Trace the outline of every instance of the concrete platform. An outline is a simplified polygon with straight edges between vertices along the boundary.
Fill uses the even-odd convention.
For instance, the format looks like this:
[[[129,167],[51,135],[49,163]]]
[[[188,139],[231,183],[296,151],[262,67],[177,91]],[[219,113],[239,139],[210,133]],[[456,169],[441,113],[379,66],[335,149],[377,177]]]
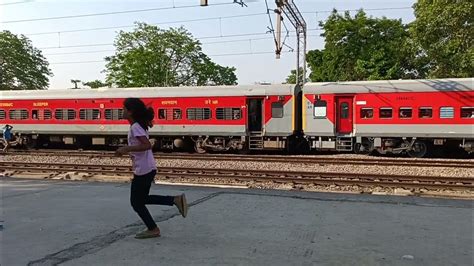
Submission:
[[[3,178],[1,182],[2,204],[0,220],[4,222],[1,237],[1,265],[226,265],[473,265],[473,201],[335,194],[281,191],[244,190],[165,186],[152,186],[153,193],[170,195],[185,192],[191,205],[188,218],[182,219],[175,208],[154,206],[149,207],[162,231],[162,238],[137,240],[132,237],[144,227],[129,205],[129,184],[45,181]]]

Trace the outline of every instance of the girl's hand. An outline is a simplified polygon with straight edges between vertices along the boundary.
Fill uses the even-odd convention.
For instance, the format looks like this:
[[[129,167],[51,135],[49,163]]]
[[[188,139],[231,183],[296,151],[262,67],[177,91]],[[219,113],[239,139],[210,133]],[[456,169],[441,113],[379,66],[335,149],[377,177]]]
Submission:
[[[127,147],[122,147],[118,148],[115,152],[116,157],[117,156],[121,156],[126,154],[127,152],[128,154],[128,150]]]

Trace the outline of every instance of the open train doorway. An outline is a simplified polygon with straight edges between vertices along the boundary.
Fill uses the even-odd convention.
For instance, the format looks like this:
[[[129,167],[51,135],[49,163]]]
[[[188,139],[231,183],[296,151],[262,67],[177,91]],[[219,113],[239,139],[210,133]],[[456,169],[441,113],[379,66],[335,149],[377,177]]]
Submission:
[[[262,111],[262,107],[263,99],[259,98],[252,98],[247,100],[248,115],[247,124],[248,122],[247,127],[249,132],[261,132],[263,127]]]

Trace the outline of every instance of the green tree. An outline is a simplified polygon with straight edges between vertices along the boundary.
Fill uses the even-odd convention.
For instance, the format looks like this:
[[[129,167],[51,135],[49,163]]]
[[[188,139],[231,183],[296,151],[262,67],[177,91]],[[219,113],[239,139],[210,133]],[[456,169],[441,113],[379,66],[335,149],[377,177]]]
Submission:
[[[459,77],[474,77],[474,2],[470,0],[419,0],[414,6],[415,20],[410,26],[410,32],[415,43],[421,47],[422,53],[426,55],[429,71],[428,76],[432,78]]]
[[[106,58],[106,82],[121,87],[181,86],[204,85],[231,85],[236,84],[235,68],[224,67],[212,62],[202,51],[200,42],[194,39],[190,33],[183,28],[164,30],[154,26],[138,22],[136,29],[131,32],[121,31],[115,40],[116,54]]]
[[[103,82],[100,80],[92,80],[94,81],[84,82],[83,81],[83,85],[88,86],[93,89],[99,88],[102,87],[108,87],[108,84]]]
[[[287,77],[285,82],[288,84],[296,84],[296,69],[292,69],[294,70],[291,70],[290,75]],[[301,67],[299,72],[300,76],[302,76],[303,70]],[[305,80],[308,81],[308,80],[309,79]]]
[[[414,57],[409,40],[409,34],[406,26],[399,20],[369,17],[360,9],[353,18],[348,11],[340,15],[335,9],[325,22],[320,22],[320,25],[324,30],[325,46],[323,50],[317,50],[309,51],[307,55],[307,61],[311,70],[310,79],[314,81],[337,81],[360,80],[395,79],[422,76],[410,59]]]
[[[39,49],[33,47],[30,40],[23,35],[19,36],[13,34],[9,31],[0,31],[0,90],[32,90],[47,89],[49,82],[48,76],[52,76],[47,60],[44,58]]]

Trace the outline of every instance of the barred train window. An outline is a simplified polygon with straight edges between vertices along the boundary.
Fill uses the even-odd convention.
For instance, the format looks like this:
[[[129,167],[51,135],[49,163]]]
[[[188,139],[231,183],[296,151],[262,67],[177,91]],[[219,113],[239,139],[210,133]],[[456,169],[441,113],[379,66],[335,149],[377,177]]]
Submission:
[[[326,118],[327,116],[327,102],[323,100],[319,100],[314,103],[314,118]]]
[[[12,120],[24,120],[28,119],[28,111],[25,109],[14,109],[9,111],[9,118]]]
[[[432,118],[432,108],[430,107],[420,107],[419,110],[419,118]]]
[[[105,119],[108,120],[122,120],[123,118],[123,109],[105,109]]]
[[[44,120],[48,120],[52,119],[52,114],[51,110],[47,109],[46,109],[44,110],[43,111],[43,118]]]
[[[241,117],[241,109],[239,108],[217,108],[216,111],[216,119],[221,120],[239,120]]]
[[[80,109],[79,115],[80,119],[81,120],[96,120],[100,119],[100,110],[98,109]]]
[[[2,120],[6,119],[6,112],[4,110],[0,110],[0,120]]]
[[[461,110],[461,118],[474,118],[474,107],[462,107]]]
[[[165,109],[158,109],[158,119],[163,120],[178,120],[182,118],[182,114],[181,109],[175,108],[167,108]]]
[[[392,118],[392,108],[380,108],[379,113],[379,117],[382,118]]]
[[[34,109],[36,110],[32,110],[32,119],[39,120],[49,120],[53,117],[52,116],[51,110],[47,109]]]
[[[76,117],[76,111],[73,109],[56,109],[55,112],[55,119],[60,120],[74,120]]]
[[[373,118],[373,109],[371,108],[361,108],[360,114],[360,118],[364,119],[368,119]]]
[[[37,120],[41,119],[39,117],[39,110],[32,110],[32,119]]]
[[[284,114],[284,112],[283,103],[279,102],[273,102],[271,106],[271,107],[272,118],[283,118]]]
[[[187,119],[190,120],[206,120],[211,119],[211,110],[208,108],[191,108],[187,109]]]
[[[412,108],[410,107],[401,107],[399,110],[399,118],[403,119],[407,119],[412,118]]]
[[[452,107],[441,107],[440,110],[440,118],[454,118],[454,108]]]

